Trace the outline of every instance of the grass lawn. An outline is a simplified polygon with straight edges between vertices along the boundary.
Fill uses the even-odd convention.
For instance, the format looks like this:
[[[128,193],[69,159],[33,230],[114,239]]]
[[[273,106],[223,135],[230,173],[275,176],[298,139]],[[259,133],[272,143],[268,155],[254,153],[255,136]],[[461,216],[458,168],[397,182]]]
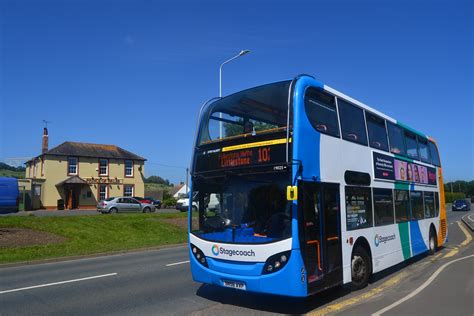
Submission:
[[[68,239],[63,243],[7,248],[0,248],[0,263],[7,263],[90,254],[115,251],[182,243],[187,241],[187,231],[185,227],[187,213],[178,213],[176,214],[118,214],[98,216],[45,217],[35,217],[31,216],[21,217],[6,217],[0,218],[0,228],[24,228],[48,232]]]

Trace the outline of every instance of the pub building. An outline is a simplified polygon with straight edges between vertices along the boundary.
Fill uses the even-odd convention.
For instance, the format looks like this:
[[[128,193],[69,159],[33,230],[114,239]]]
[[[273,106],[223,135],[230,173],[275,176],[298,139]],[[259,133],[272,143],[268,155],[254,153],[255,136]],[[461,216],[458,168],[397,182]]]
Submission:
[[[144,164],[146,159],[126,150],[114,145],[93,144],[67,141],[51,149],[48,149],[48,130],[44,128],[41,154],[26,162],[26,177],[31,195],[30,209],[94,209],[99,201],[109,197],[124,196],[144,196]]]

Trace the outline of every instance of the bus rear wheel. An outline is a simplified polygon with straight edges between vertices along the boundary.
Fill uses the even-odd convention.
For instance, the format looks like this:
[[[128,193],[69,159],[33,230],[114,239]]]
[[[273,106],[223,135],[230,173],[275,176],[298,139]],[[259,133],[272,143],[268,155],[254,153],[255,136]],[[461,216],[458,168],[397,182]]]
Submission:
[[[352,287],[355,291],[356,290],[363,288],[367,286],[371,272],[371,262],[370,257],[367,252],[363,247],[359,246],[359,247],[355,248],[352,255],[351,262]]]
[[[433,255],[436,251],[437,249],[437,245],[436,234],[434,230],[435,229],[430,229],[429,242],[429,252],[428,250],[429,255]]]

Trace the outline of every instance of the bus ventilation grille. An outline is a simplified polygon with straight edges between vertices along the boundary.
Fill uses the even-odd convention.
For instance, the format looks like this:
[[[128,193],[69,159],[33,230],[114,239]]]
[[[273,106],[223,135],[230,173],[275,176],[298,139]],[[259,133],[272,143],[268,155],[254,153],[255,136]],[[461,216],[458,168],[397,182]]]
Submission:
[[[447,232],[446,219],[441,219],[441,227],[442,239],[445,240]]]

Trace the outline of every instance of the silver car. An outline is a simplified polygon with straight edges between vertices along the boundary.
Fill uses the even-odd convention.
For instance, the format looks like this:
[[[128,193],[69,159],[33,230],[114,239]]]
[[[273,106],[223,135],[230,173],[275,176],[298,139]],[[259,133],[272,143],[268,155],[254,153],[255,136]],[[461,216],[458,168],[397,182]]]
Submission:
[[[110,198],[100,201],[97,205],[97,211],[103,213],[107,213],[112,214],[110,213],[127,212],[141,212],[146,213],[155,212],[155,206],[151,204],[141,203],[137,200],[133,198],[129,197],[114,197]]]

